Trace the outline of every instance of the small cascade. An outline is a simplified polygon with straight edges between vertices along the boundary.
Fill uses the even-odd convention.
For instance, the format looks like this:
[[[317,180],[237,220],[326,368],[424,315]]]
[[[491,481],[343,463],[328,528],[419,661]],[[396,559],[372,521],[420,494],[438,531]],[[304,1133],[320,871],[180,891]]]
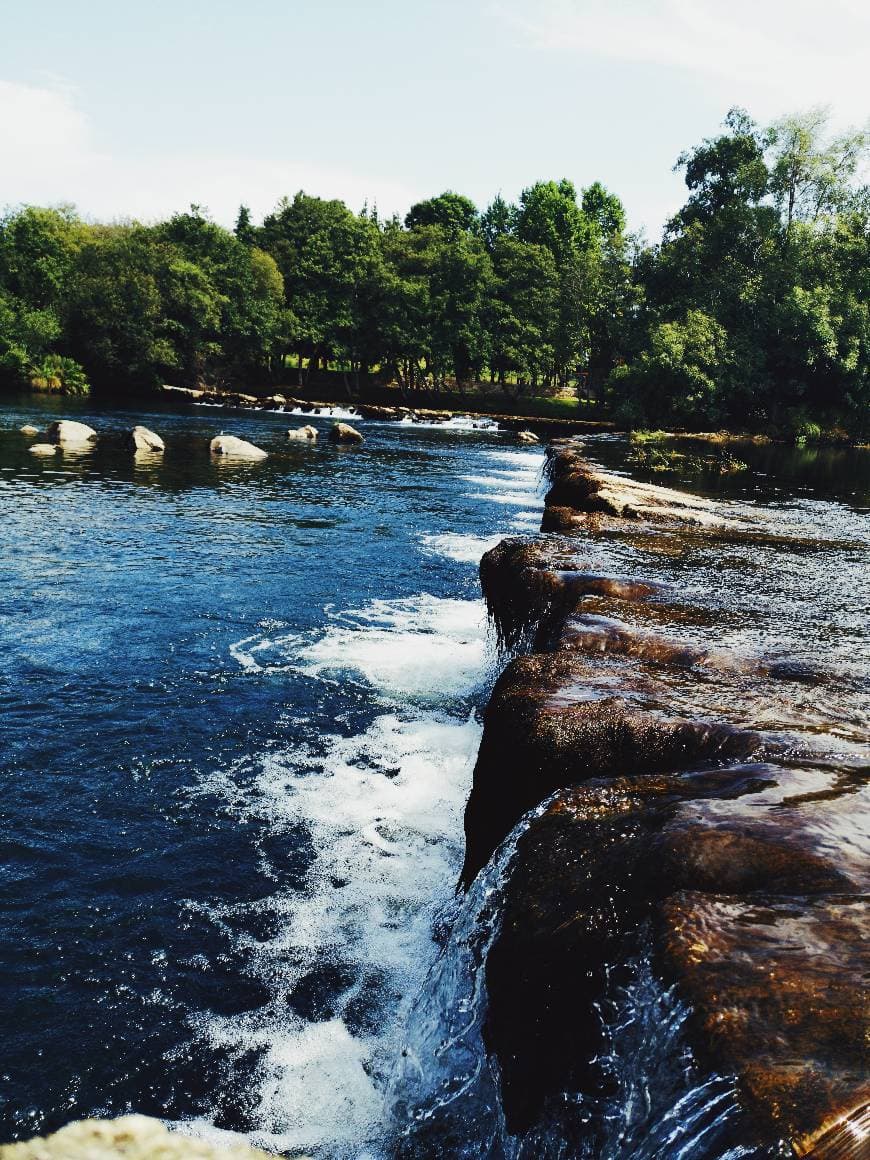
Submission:
[[[608,968],[606,989],[597,1007],[604,1046],[596,1061],[606,1079],[599,1093],[568,1091],[523,1135],[510,1135],[503,1117],[498,1063],[486,1050],[485,1029],[487,1015],[486,958],[499,932],[503,899],[517,845],[532,819],[543,812],[545,805],[523,819],[461,901],[442,917],[450,932],[409,1017],[405,1045],[388,1090],[387,1101],[392,1129],[391,1152],[405,1160],[425,1160],[446,1155],[464,1160],[686,1160],[772,1160],[787,1153],[743,1144],[748,1134],[732,1077],[706,1073],[698,1066],[684,1035],[689,1010],[662,981],[654,969],[651,937],[646,927],[639,932],[634,950]]]

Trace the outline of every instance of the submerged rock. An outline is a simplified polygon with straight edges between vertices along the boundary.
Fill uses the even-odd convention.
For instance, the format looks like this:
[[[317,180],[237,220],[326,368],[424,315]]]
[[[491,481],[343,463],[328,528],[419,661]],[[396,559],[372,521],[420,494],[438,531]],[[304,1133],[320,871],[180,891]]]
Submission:
[[[293,429],[288,429],[287,436],[289,440],[306,442],[315,441],[318,436],[317,429],[312,425],[306,425],[302,427]]]
[[[209,448],[212,455],[253,460],[261,460],[268,456],[267,452],[246,440],[230,435],[219,435],[211,440]]]
[[[334,425],[330,432],[330,441],[340,443],[358,444],[364,441],[363,435],[351,426],[343,422],[339,422]]]
[[[40,434],[39,428],[31,424],[25,424],[19,429],[21,434],[30,437],[36,436]]]
[[[163,439],[153,431],[141,425],[137,425],[125,436],[124,443],[127,448],[136,452],[142,451],[147,452],[159,453],[165,451],[165,445]]]
[[[140,1115],[127,1115],[111,1120],[86,1120],[73,1123],[46,1137],[37,1137],[28,1141],[0,1146],[0,1160],[236,1160],[265,1160],[266,1154],[242,1142],[213,1143],[170,1131],[158,1120]]]
[[[93,442],[97,439],[97,432],[86,424],[69,420],[62,420],[51,423],[46,431],[47,441],[62,446],[83,446]]]
[[[31,445],[29,449],[30,453],[39,456],[52,456],[58,453],[60,449],[59,445],[46,443],[36,443]]]
[[[790,1139],[797,1155],[865,1157],[859,1121],[870,1100],[870,1078],[867,1067],[868,998],[866,984],[870,938],[870,908],[867,897],[832,896],[811,899],[782,896],[732,897],[685,893],[665,903],[662,917],[664,953],[694,1011],[696,1042],[713,1067],[738,1074],[743,1098],[765,1135]]]

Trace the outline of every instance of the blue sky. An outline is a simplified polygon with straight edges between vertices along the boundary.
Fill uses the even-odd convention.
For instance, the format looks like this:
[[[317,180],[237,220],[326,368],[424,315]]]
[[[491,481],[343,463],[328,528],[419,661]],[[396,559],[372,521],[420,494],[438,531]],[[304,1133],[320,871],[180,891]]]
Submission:
[[[483,205],[498,190],[511,199],[535,179],[570,177],[579,187],[599,179],[624,199],[632,228],[644,227],[651,238],[682,201],[684,185],[671,168],[680,151],[714,132],[730,105],[741,104],[763,122],[785,112],[826,103],[838,125],[864,123],[870,111],[866,58],[870,37],[870,4],[857,0],[644,0],[382,0],[368,5],[337,0],[151,0],[147,5],[121,0],[45,0],[7,5],[0,42],[0,204],[74,202],[87,216],[156,218],[197,201],[228,224],[244,200],[258,217],[296,189],[404,213],[411,201],[453,187]]]

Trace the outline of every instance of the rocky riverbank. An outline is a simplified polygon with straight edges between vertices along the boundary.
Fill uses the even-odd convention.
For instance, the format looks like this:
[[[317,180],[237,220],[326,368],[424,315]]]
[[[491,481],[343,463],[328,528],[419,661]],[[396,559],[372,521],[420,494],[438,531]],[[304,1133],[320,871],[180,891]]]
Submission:
[[[645,932],[651,932],[657,972],[691,1006],[690,1043],[700,1066],[736,1078],[748,1145],[786,1147],[800,1157],[866,1156],[870,1092],[867,1067],[868,869],[866,854],[866,736],[854,727],[834,678],[787,659],[716,648],[715,612],[692,596],[692,565],[713,553],[738,555],[759,544],[798,557],[819,545],[775,533],[746,515],[700,497],[640,484],[595,469],[575,444],[563,443],[549,457],[550,483],[542,529],[560,534],[504,541],[481,561],[482,588],[502,646],[515,652],[492,693],[466,817],[466,886],[526,812],[545,802],[520,838],[510,873],[500,931],[486,961],[486,1046],[498,1061],[508,1131],[521,1136],[553,1114],[566,1092],[600,1093],[605,1084],[599,1007],[610,972]],[[604,544],[648,561],[648,573],[619,574],[595,562]],[[687,578],[685,593],[659,577],[655,562],[680,560]]]

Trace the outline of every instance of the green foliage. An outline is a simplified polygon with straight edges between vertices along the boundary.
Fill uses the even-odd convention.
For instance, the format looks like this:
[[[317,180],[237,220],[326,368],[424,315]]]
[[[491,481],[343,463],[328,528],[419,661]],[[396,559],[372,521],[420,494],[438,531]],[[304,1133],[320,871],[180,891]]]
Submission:
[[[341,368],[350,392],[372,371],[407,392],[458,390],[486,378],[504,395],[565,399],[572,386],[584,406],[607,405],[630,425],[739,426],[811,441],[842,431],[870,435],[870,189],[859,184],[869,136],[864,130],[831,135],[824,110],[784,118],[765,129],[734,108],[720,132],[679,157],[688,193],[655,247],[626,233],[626,214],[618,197],[596,181],[579,193],[570,180],[534,182],[511,204],[498,194],[481,213],[470,199],[451,190],[413,205],[404,219],[381,220],[375,208],[354,214],[343,202],[299,194],[281,200],[259,227],[242,205],[232,232],[214,223],[199,206],[157,224],[86,224],[71,209],[18,208],[0,218],[0,387],[80,391],[86,386],[115,395],[169,381],[182,385],[222,384]],[[635,451],[659,452],[653,434],[634,436]]]
[[[55,354],[50,354],[45,356],[38,365],[30,368],[28,384],[34,390],[73,396],[87,396],[90,392],[90,384],[82,367],[73,359]]]
[[[478,223],[478,210],[469,198],[451,191],[447,191],[439,196],[414,204],[406,216],[405,221],[406,228],[411,229],[428,226],[438,226],[452,234],[474,230]]]

